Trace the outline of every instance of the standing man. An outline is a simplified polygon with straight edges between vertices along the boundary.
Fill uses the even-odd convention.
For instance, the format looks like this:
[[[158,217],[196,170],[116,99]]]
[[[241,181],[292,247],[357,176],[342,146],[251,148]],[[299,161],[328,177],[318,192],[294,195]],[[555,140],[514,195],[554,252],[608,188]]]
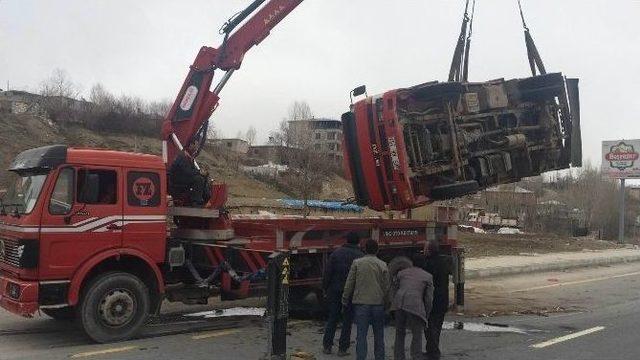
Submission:
[[[379,246],[375,240],[369,239],[365,244],[365,256],[354,261],[348,274],[342,299],[343,306],[348,306],[351,301],[354,307],[354,315],[357,328],[356,351],[358,360],[365,360],[367,356],[367,338],[369,326],[373,326],[374,340],[374,354],[376,360],[384,360],[385,356],[384,345],[384,329],[385,309],[389,303],[390,282],[388,269],[386,263],[377,257]]]
[[[423,360],[422,345],[423,332],[432,307],[433,295],[433,285],[432,276],[421,268],[417,267],[407,257],[398,257],[392,261],[391,268],[396,268],[398,272],[394,275],[392,269],[392,294],[393,298],[391,308],[395,316],[396,333],[394,351],[394,360],[405,360],[405,343],[406,329],[409,328],[412,334],[410,352],[412,360]]]
[[[186,201],[186,206],[203,206],[208,202],[211,196],[211,191],[208,185],[208,175],[197,168],[193,156],[198,152],[199,143],[197,139],[192,139],[184,150],[179,154],[171,165],[168,172],[169,178],[169,192],[173,197]]]
[[[323,353],[331,355],[334,338],[342,307],[342,298],[346,280],[353,261],[363,256],[363,252],[359,248],[360,239],[356,232],[352,232],[347,235],[347,242],[341,247],[332,252],[327,262],[324,273],[323,280],[323,289],[327,299],[329,315],[325,328],[323,342]],[[350,345],[351,331],[353,319],[353,309],[352,304],[348,303],[343,313],[342,326],[338,348],[338,356],[345,356],[349,354],[348,349]]]
[[[440,337],[445,316],[449,306],[449,276],[451,273],[451,262],[445,257],[439,255],[439,244],[433,241],[428,243],[426,251],[426,257],[418,257],[419,261],[413,261],[419,266],[432,275],[434,285],[433,304],[425,332],[426,342],[426,351],[427,359],[432,360],[439,360],[441,357],[441,352],[439,347]]]

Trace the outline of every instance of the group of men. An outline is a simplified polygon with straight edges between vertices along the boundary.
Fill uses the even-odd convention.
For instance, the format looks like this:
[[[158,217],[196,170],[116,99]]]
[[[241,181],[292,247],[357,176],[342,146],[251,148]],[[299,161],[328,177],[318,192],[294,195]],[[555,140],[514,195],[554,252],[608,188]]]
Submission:
[[[438,244],[429,242],[425,254],[416,254],[410,259],[406,257],[397,257],[388,265],[377,257],[378,243],[371,239],[364,242],[364,254],[360,249],[360,238],[355,232],[347,235],[347,242],[331,254],[326,265],[323,281],[329,312],[323,339],[323,352],[330,355],[333,350],[333,343],[338,323],[342,314],[342,326],[337,353],[340,357],[349,355],[349,351],[352,323],[355,322],[357,331],[356,342],[356,359],[363,360],[367,358],[367,338],[369,327],[373,327],[375,360],[385,359],[384,326],[387,313],[391,311],[395,321],[396,331],[394,350],[394,359],[405,360],[405,333],[408,328],[412,333],[412,340],[410,350],[411,359],[421,359],[436,360],[440,359],[439,341],[445,314],[448,309],[449,297],[448,287],[450,268],[448,261],[438,253]],[[426,353],[422,351],[422,336],[426,337]]]

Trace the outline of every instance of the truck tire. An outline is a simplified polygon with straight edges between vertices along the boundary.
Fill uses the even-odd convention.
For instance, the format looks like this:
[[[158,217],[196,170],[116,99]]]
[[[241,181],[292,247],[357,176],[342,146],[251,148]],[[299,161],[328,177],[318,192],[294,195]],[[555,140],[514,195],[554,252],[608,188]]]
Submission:
[[[145,322],[148,316],[151,302],[148,288],[137,276],[125,272],[110,272],[98,276],[88,284],[82,298],[78,314],[80,325],[89,338],[99,343],[115,342],[129,339],[136,335]]]
[[[55,320],[62,321],[70,321],[75,319],[76,315],[75,308],[70,306],[65,307],[57,308],[42,308],[41,311],[46,315],[50,317]]]

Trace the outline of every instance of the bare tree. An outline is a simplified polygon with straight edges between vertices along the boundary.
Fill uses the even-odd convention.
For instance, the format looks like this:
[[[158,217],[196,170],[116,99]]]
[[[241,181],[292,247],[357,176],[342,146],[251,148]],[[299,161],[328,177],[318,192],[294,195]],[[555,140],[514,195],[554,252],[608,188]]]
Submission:
[[[248,143],[250,146],[255,144],[257,133],[257,131],[254,126],[249,126],[249,127],[245,134],[245,139]]]
[[[309,120],[313,118],[313,114],[309,105],[306,101],[294,101],[290,106],[288,112],[288,120],[290,121]]]
[[[56,68],[52,73],[50,77],[40,83],[40,95],[49,97],[56,96],[70,98],[74,99],[77,98],[80,92],[79,87],[73,83],[68,74],[64,69]]]
[[[318,148],[313,139],[313,128],[311,122],[302,122],[293,127],[290,122],[312,119],[312,112],[310,107],[306,102],[296,101],[289,107],[289,118],[282,121],[279,126],[279,130],[272,133],[272,142],[288,147],[283,155],[285,162],[289,165],[290,169],[288,176],[286,177],[287,185],[295,194],[304,200],[303,213],[306,217],[309,213],[308,200],[319,195],[323,184],[332,173],[332,164]]]
[[[40,92],[41,98],[40,105],[47,113],[52,120],[58,122],[68,122],[75,121],[75,113],[72,108],[75,100],[78,96],[80,92],[78,86],[72,82],[66,71],[59,69],[55,69],[49,78],[41,82],[40,87]]]

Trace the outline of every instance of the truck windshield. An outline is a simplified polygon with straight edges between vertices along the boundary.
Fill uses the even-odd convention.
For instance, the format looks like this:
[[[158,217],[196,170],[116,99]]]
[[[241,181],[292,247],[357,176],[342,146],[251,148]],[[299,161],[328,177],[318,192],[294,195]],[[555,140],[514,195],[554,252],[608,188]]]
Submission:
[[[2,200],[7,211],[15,209],[19,214],[27,214],[32,211],[36,203],[47,175],[48,174],[19,174],[12,171],[9,180],[9,186],[6,194]]]

